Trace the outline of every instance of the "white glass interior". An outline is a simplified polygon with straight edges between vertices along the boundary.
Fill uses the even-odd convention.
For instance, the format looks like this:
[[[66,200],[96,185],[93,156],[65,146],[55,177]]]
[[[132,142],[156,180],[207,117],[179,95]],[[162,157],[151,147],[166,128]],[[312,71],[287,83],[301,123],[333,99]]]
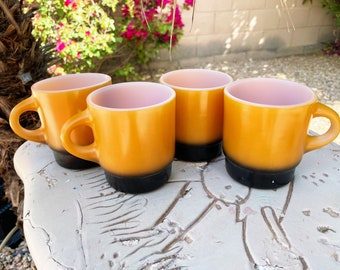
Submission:
[[[44,91],[56,91],[75,90],[94,86],[99,85],[110,80],[110,77],[107,75],[99,73],[82,73],[78,74],[71,74],[54,77],[42,80],[34,84],[32,87],[33,90]]]
[[[304,85],[289,81],[274,79],[258,78],[260,79],[246,79],[237,81],[231,84],[226,87],[226,91],[232,96],[238,99],[248,102],[258,104],[276,106],[290,106],[305,103],[311,102],[315,96],[311,89]]]
[[[157,83],[139,82],[130,82],[128,83],[123,83],[111,85],[100,89],[90,94],[89,99],[92,104],[103,107],[115,109],[129,109],[147,107],[159,104],[165,102],[175,96],[175,92],[170,88],[166,86]]]
[[[223,87],[227,84],[232,81],[231,77],[225,73],[217,71],[204,69],[182,69],[173,71],[172,71],[162,75],[160,79],[161,82],[168,85],[173,88],[182,89],[180,88],[189,89],[200,89],[219,88]]]

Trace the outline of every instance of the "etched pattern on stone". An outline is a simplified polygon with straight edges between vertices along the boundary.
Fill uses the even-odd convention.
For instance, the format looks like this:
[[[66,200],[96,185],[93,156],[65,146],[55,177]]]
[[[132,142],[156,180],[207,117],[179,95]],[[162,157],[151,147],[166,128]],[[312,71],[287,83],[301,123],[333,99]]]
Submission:
[[[283,187],[273,190],[251,189],[232,180],[227,174],[222,156],[209,163],[188,163],[174,160],[173,171],[170,181],[158,190],[148,193],[137,195],[126,194],[116,191],[107,184],[103,172],[99,167],[81,171],[68,170],[60,167],[53,161],[53,156],[49,149],[38,144],[26,142],[15,158],[15,164],[28,164],[18,169],[18,173],[25,183],[25,194],[24,225],[26,238],[33,258],[42,269],[72,269],[225,269],[229,266],[238,265],[238,269],[335,269],[339,268],[340,246],[340,216],[339,196],[340,184],[339,147],[334,145],[306,154],[296,171],[295,180]],[[43,156],[40,167],[36,165],[39,156]]]

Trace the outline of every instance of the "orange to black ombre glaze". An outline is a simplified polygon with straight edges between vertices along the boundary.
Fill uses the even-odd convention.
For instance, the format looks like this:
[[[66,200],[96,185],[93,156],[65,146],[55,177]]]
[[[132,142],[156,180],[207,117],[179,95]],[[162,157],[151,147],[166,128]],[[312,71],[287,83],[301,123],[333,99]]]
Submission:
[[[87,99],[87,109],[68,120],[63,127],[61,136],[65,149],[77,157],[99,163],[104,170],[109,184],[117,190],[129,193],[138,193],[147,192],[157,188],[164,184],[170,176],[172,163],[175,151],[175,113],[176,93],[171,88],[161,84],[148,82],[128,82],[111,85],[98,90],[90,94]],[[90,127],[94,135],[93,143],[85,145],[78,144],[72,140],[71,135],[74,130],[83,126]]]
[[[237,81],[230,84],[226,87],[224,94],[224,115],[223,148],[226,158],[226,166],[229,173],[236,180],[246,185],[261,188],[274,188],[286,184],[293,179],[295,169],[301,160],[304,153],[317,149],[329,143],[336,138],[340,130],[340,120],[338,114],[330,108],[318,102],[316,97],[312,90],[304,85],[284,80],[264,78],[251,78]],[[320,116],[328,118],[331,123],[329,130],[320,136],[308,136],[308,129],[311,118]]]
[[[223,129],[223,95],[224,87],[233,80],[228,74],[218,71],[203,69],[180,69],[163,74],[160,79],[161,83],[167,85],[176,91],[176,150],[175,157],[180,160],[196,162],[197,161],[208,161],[220,155],[222,149],[221,145]]]
[[[60,132],[63,125],[70,117],[86,108],[86,99],[89,94],[95,90],[111,84],[111,77],[105,74],[97,73],[81,73],[79,74],[71,74],[44,79],[32,85],[32,95],[15,106],[11,112],[10,117],[10,125],[14,132],[19,136],[27,140],[47,144],[53,151],[57,163],[63,167],[75,169],[87,168],[97,164],[80,159],[68,153],[63,146],[60,137]],[[28,111],[37,111],[41,122],[41,127],[37,129],[31,130],[22,127],[19,120],[21,115]],[[93,140],[92,132],[87,128],[82,128],[74,132],[73,139],[81,143],[85,144]]]

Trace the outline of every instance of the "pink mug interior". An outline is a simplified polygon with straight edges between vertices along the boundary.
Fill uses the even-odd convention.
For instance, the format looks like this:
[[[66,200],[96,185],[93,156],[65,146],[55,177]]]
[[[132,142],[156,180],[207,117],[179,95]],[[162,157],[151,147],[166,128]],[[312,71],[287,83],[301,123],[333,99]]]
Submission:
[[[149,82],[128,82],[124,83],[120,83],[107,86],[93,92],[88,96],[88,100],[91,105],[97,106],[104,107],[108,109],[135,109],[148,107],[162,104],[175,97],[175,92],[169,87],[161,84]]]
[[[96,87],[98,84],[98,87],[105,82],[112,80],[109,75],[98,73],[80,73],[78,74],[69,74],[50,78],[39,81],[32,85],[32,90],[39,91],[72,91],[90,87]]]
[[[260,105],[277,106],[293,106],[312,102],[316,98],[312,90],[306,86],[298,83],[279,79],[263,78],[251,78],[249,79],[244,79],[236,81],[226,86],[225,93],[242,102],[246,102]]]
[[[232,81],[232,78],[227,74],[219,71],[204,69],[182,69],[178,70],[171,71],[162,75],[160,79],[160,82],[170,86],[170,87],[178,89],[196,90],[200,90],[204,89],[204,90],[220,88],[224,88],[226,84]]]

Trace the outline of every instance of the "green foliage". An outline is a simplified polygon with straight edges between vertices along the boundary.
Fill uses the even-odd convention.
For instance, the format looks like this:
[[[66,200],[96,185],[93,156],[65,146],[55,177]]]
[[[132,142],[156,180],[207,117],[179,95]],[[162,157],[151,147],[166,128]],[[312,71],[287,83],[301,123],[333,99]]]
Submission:
[[[335,16],[336,22],[337,27],[340,27],[340,0],[323,0],[321,1],[322,7],[323,7],[327,9],[329,14],[333,15]]]
[[[40,7],[33,21],[34,28],[33,35],[41,38],[45,44],[50,43],[56,44],[56,55],[64,60],[62,66],[53,68],[52,72],[57,73],[68,72],[66,73],[86,71],[92,69],[94,66],[93,58],[101,58],[108,54],[113,53],[117,44],[120,40],[115,31],[114,19],[109,17],[104,10],[105,6],[94,5],[90,0],[79,1],[71,0],[62,1],[58,0],[27,0],[28,4],[38,3]],[[116,2],[112,1],[108,7],[113,8]]]
[[[104,59],[111,58],[117,59],[117,69],[113,71],[117,77],[132,78],[137,77],[136,66],[150,62],[157,54],[160,48],[175,46],[183,33],[183,26],[180,7],[176,4],[176,0],[128,0],[26,0],[27,6],[38,4],[40,7],[33,20],[33,35],[42,40],[44,44],[55,44],[55,55],[62,59],[62,64],[50,70],[54,74],[72,73],[96,70]],[[193,4],[193,0],[185,0],[182,8],[190,8]]]

